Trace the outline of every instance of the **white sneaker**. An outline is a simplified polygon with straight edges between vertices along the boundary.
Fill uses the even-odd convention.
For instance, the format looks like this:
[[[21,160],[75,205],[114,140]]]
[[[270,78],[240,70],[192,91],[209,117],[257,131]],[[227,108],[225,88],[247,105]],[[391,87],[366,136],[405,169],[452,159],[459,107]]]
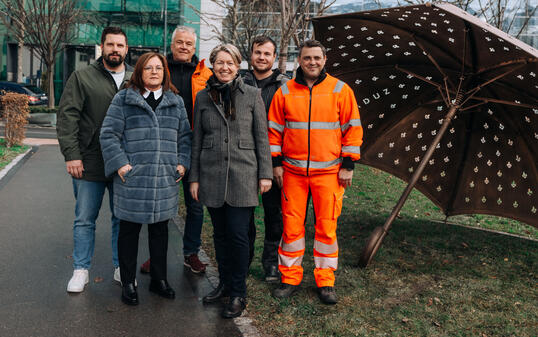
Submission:
[[[118,267],[116,267],[114,271],[114,280],[118,282],[121,286],[122,284],[121,279],[120,268]],[[137,287],[137,282],[135,278],[135,283],[134,281],[135,287]]]
[[[71,292],[78,293],[83,291],[85,286],[89,281],[89,274],[87,269],[75,269],[73,273],[73,275],[68,284],[67,288],[67,292]]]

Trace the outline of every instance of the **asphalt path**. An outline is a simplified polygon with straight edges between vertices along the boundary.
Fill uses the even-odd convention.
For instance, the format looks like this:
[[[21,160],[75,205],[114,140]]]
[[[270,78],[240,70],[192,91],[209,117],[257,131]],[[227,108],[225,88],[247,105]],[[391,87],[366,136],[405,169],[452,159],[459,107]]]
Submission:
[[[72,228],[74,205],[71,179],[67,175],[58,146],[41,146],[0,186],[0,328],[0,336],[237,336],[241,335],[233,321],[219,318],[220,306],[203,306],[200,297],[212,289],[206,277],[195,275],[183,268],[182,241],[177,227],[172,221],[169,226],[168,281],[176,291],[176,300],[164,299],[148,291],[149,276],[137,274],[140,304],[135,307],[126,306],[120,301],[121,288],[113,279],[113,270],[110,245],[110,214],[107,197],[103,202],[103,206],[97,223],[95,251],[90,272],[90,282],[82,294],[70,294],[66,292],[67,283],[72,274]],[[147,231],[145,225],[141,232],[139,263],[148,258]]]
[[[55,139],[57,138],[56,129],[53,127],[42,127],[35,125],[28,125],[25,127],[26,131],[25,134],[26,138],[30,138],[51,139]],[[5,133],[5,128],[3,124],[0,124],[0,135],[4,135]]]

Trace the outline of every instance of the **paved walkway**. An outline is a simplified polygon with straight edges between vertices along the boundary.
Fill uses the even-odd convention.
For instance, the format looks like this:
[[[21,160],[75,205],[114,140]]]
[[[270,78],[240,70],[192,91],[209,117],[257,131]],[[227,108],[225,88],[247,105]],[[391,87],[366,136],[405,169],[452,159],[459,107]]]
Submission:
[[[15,173],[5,177],[0,185],[0,318],[0,336],[235,336],[242,335],[232,321],[220,319],[218,306],[202,306],[200,297],[212,289],[206,277],[195,275],[184,269],[182,263],[181,235],[173,222],[169,226],[170,235],[168,280],[176,292],[176,300],[169,301],[148,292],[149,276],[138,274],[140,306],[132,307],[122,304],[120,298],[121,288],[113,279],[113,268],[111,259],[109,222],[110,212],[107,207],[103,207],[97,223],[95,253],[90,272],[90,282],[82,294],[67,294],[66,285],[72,273],[72,227],[74,204],[71,181],[66,172],[58,146],[47,145],[39,147]],[[139,262],[148,257],[147,231],[144,227],[141,232]],[[102,205],[109,205],[106,198]]]

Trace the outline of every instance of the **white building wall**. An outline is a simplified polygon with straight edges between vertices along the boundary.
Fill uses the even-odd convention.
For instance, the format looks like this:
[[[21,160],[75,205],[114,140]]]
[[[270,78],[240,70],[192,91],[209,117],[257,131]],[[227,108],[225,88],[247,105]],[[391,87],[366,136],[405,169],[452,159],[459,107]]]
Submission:
[[[210,66],[208,58],[210,53],[212,49],[220,43],[213,31],[215,28],[221,31],[222,27],[222,20],[225,14],[224,12],[220,18],[217,14],[223,10],[213,2],[209,0],[201,0],[200,9],[202,13],[214,13],[215,17],[208,18],[207,16],[200,19],[200,27],[199,46],[198,57],[201,59],[207,59],[207,65]]]

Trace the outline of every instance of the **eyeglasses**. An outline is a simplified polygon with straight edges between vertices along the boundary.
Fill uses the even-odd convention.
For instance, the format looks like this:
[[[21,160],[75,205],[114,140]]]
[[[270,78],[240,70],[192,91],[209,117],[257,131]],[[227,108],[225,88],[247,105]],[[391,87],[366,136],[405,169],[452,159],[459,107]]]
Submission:
[[[157,66],[155,67],[149,66],[145,66],[143,69],[144,71],[149,72],[153,72],[153,71],[157,72],[161,72],[165,69],[161,66]]]

